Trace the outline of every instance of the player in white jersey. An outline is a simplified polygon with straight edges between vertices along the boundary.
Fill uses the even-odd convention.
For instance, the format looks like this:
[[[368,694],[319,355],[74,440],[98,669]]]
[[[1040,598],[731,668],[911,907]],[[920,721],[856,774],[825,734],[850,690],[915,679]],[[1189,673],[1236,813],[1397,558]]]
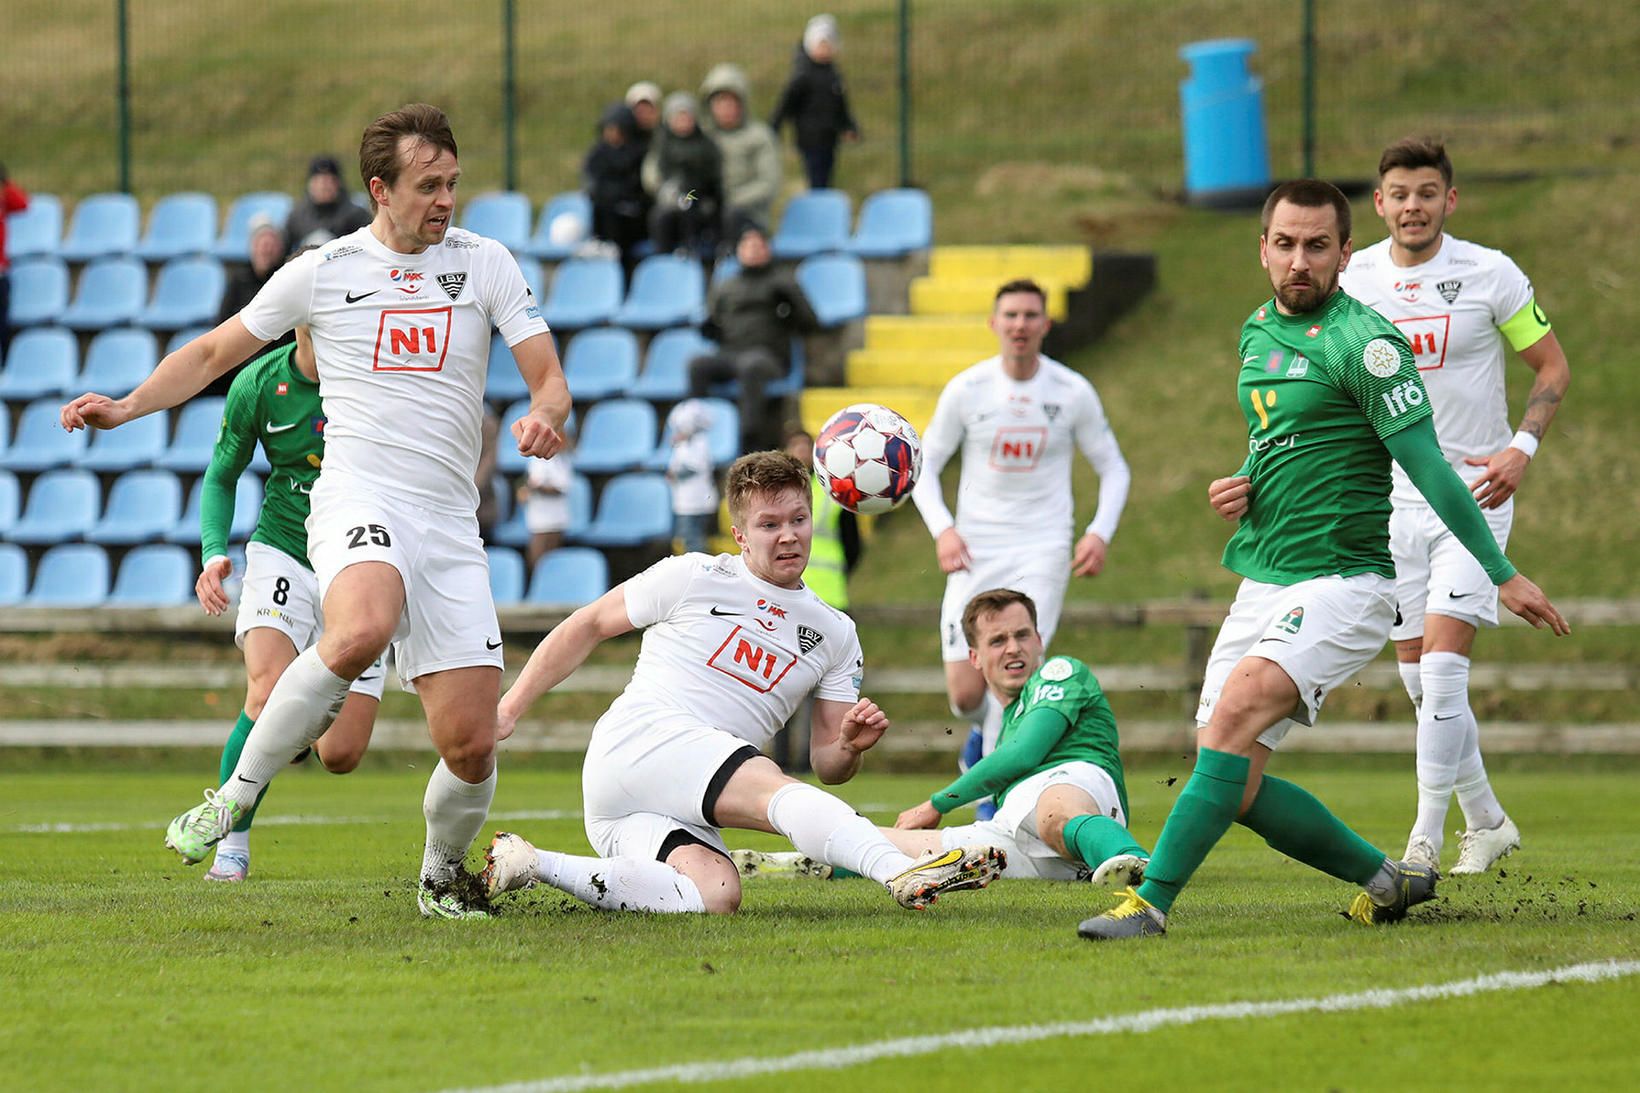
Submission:
[[[1471,486],[1501,548],[1506,545],[1513,517],[1513,498],[1570,382],[1570,367],[1525,275],[1506,254],[1444,234],[1444,223],[1458,203],[1450,159],[1440,141],[1408,138],[1390,146],[1381,157],[1375,205],[1391,236],[1355,254],[1340,280],[1344,290],[1392,320],[1410,341],[1429,398],[1443,454]],[[1404,859],[1437,868],[1449,799],[1455,791],[1465,818],[1460,853],[1451,873],[1480,873],[1519,845],[1520,833],[1491,790],[1478,744],[1478,728],[1468,695],[1470,655],[1478,627],[1497,625],[1498,593],[1475,559],[1456,541],[1397,464],[1393,472],[1391,539],[1397,578],[1398,619],[1392,631],[1400,672],[1417,711],[1418,810]],[[1510,428],[1505,385],[1506,347],[1512,348],[1536,375],[1518,432]]]
[[[740,879],[719,832],[724,826],[782,834],[807,856],[882,882],[904,907],[925,908],[941,892],[983,887],[1001,871],[1006,857],[991,847],[965,847],[913,861],[841,799],[786,775],[760,751],[810,693],[815,696],[810,753],[813,769],[827,785],[848,781],[889,724],[882,710],[859,694],[863,659],[852,620],[819,600],[802,582],[812,536],[809,467],[781,451],[743,455],[730,467],[725,488],[740,556],[688,554],[664,560],[571,615],[539,645],[497,711],[503,737],[533,701],[566,679],[602,641],[640,628],[646,631],[631,681],[595,726],[583,768],[585,827],[597,858],[537,850],[516,834],[498,833],[492,842],[484,875],[489,895],[544,882],[604,910],[733,913],[741,901]]]
[[[89,393],[63,407],[63,425],[108,427],[184,401],[267,341],[300,324],[312,332],[326,423],[326,453],[307,524],[309,552],[323,595],[324,635],[284,670],[247,741],[231,779],[169,825],[166,842],[192,864],[229,831],[271,779],[332,722],[351,683],[393,642],[401,677],[418,692],[439,754],[424,800],[427,836],[417,901],[424,916],[481,916],[456,889],[463,860],[487,813],[495,788],[496,703],[500,692],[501,637],[489,589],[487,562],[476,524],[474,474],[492,325],[499,329],[531,391],[531,409],[511,427],[521,453],[550,459],[560,448],[570,400],[550,334],[515,262],[501,244],[451,228],[459,165],[448,118],[436,108],[418,103],[379,117],[364,131],[359,162],[375,215],[371,225],[288,262],[242,312],[171,354],[133,394],[120,401]]]
[[[988,324],[999,340],[1000,353],[959,373],[945,386],[923,439],[924,469],[912,496],[936,544],[938,562],[947,579],[940,620],[941,645],[951,710],[957,715],[979,723],[963,754],[971,760],[989,752],[1001,724],[1000,707],[987,702],[985,678],[971,665],[961,619],[969,600],[983,589],[1006,587],[1026,592],[1037,605],[1038,628],[1046,645],[1057,628],[1068,577],[1100,574],[1127,497],[1131,474],[1090,381],[1040,352],[1050,325],[1044,292],[1034,281],[1014,280],[999,287]],[[1071,490],[1072,448],[1080,451],[1099,476],[1099,497],[1096,513],[1072,549],[1074,502]],[[940,475],[947,462],[960,451],[962,459],[955,518],[946,506]]]

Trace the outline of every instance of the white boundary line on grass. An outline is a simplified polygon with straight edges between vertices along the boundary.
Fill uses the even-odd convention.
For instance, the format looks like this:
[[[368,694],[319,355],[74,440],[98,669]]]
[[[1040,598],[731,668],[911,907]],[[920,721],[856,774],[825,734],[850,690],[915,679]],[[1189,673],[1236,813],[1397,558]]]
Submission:
[[[156,822],[93,822],[89,823],[41,823],[16,825],[0,829],[0,834],[64,834],[133,831],[159,829],[162,825]],[[308,825],[384,824],[394,822],[392,818],[368,817],[288,815],[257,817],[257,827]],[[581,810],[522,810],[491,813],[488,820],[495,821],[580,819],[582,815]]]
[[[1163,1027],[1191,1025],[1202,1021],[1275,1017],[1303,1013],[1331,1013],[1395,1007],[1404,1004],[1534,988],[1555,984],[1600,982],[1640,974],[1640,961],[1608,961],[1572,965],[1540,972],[1504,972],[1424,986],[1262,1002],[1244,1002],[1159,1009],[1074,1022],[978,1028],[933,1035],[886,1040],[779,1056],[753,1057],[592,1074],[575,1075],[459,1090],[451,1093],[570,1093],[583,1090],[614,1089],[664,1082],[694,1083],[740,1079],[769,1074],[850,1067],[882,1059],[927,1055],[953,1048],[981,1048],[1059,1038],[1151,1031]]]

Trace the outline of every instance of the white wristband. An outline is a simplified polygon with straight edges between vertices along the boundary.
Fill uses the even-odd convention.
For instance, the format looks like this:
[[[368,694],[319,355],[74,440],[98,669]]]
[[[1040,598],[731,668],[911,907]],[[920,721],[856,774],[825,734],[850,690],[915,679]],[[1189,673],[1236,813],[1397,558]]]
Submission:
[[[1530,459],[1534,457],[1540,443],[1539,438],[1523,430],[1515,434],[1508,446],[1520,450]]]
[[[231,568],[232,562],[225,554],[217,554],[206,560],[201,569],[208,569],[218,561],[222,561],[229,562]]]

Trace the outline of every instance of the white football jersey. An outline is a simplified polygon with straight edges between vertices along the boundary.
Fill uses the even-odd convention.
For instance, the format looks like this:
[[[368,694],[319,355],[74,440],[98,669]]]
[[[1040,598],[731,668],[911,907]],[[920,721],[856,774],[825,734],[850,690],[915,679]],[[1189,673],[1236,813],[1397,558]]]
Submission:
[[[1032,378],[1019,382],[1006,375],[1000,357],[992,357],[957,374],[943,390],[923,440],[923,468],[912,497],[934,538],[954,524],[969,547],[1017,546],[1022,529],[1068,536],[1072,528],[1071,456],[1074,445],[1097,471],[1101,483],[1095,520],[1087,528],[1109,542],[1114,535],[1127,495],[1131,475],[1091,382],[1071,369],[1044,356]],[[945,465],[960,449],[962,460],[955,521],[946,506],[939,474]]]
[[[1394,322],[1409,340],[1434,412],[1434,423],[1444,455],[1465,480],[1473,482],[1485,469],[1464,464],[1464,458],[1489,456],[1507,446],[1514,434],[1509,421],[1505,381],[1506,338],[1499,328],[1534,302],[1531,282],[1506,254],[1444,234],[1438,254],[1423,265],[1399,268],[1391,259],[1389,238],[1355,253],[1340,278],[1341,288]],[[1397,501],[1422,501],[1422,496],[1396,464],[1392,496]]]
[[[665,559],[624,583],[626,610],[634,626],[645,629],[632,679],[606,714],[638,720],[677,710],[760,747],[772,738],[808,695],[851,703],[858,701],[863,659],[853,620],[825,604],[807,588],[785,589],[751,575],[740,556],[692,553]]]
[[[303,323],[312,333],[326,418],[324,474],[342,474],[377,490],[437,510],[472,514],[479,500],[473,480],[481,446],[481,418],[493,324],[509,346],[547,330],[515,259],[501,243],[452,227],[443,242],[413,256],[390,251],[366,227],[299,256],[278,271],[239,315],[252,335],[270,340]]]

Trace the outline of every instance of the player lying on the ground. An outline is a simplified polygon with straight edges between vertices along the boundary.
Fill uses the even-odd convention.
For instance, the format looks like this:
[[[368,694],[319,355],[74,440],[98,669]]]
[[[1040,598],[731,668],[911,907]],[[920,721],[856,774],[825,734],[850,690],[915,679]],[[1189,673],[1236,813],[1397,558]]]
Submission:
[[[503,739],[534,700],[566,679],[602,641],[638,629],[646,630],[632,679],[595,726],[582,769],[586,834],[598,858],[536,850],[517,834],[497,833],[488,851],[484,879],[490,896],[542,881],[599,908],[659,912],[733,913],[740,904],[741,884],[719,830],[727,827],[782,834],[806,856],[878,880],[904,907],[924,908],[943,892],[984,887],[1002,871],[1006,856],[993,846],[974,846],[914,861],[841,799],[787,776],[760,751],[807,694],[815,693],[810,752],[813,769],[826,784],[844,783],[859,771],[863,753],[880,739],[889,721],[874,703],[859,696],[863,660],[852,619],[825,604],[801,583],[812,537],[809,468],[784,452],[758,452],[736,460],[725,485],[739,556],[691,554],[665,559],[573,614],[542,641],[497,710]]]
[[[1004,712],[998,747],[955,781],[899,816],[896,827],[883,832],[904,852],[915,855],[983,843],[1004,849],[1008,864],[1003,876],[1069,880],[1090,878],[1096,883],[1126,887],[1140,882],[1149,854],[1126,829],[1127,801],[1115,721],[1106,697],[1087,664],[1059,655],[1044,663],[1042,638],[1037,628],[1034,602],[1021,591],[994,588],[977,594],[967,603],[961,620],[972,663]],[[999,802],[995,818],[933,831],[949,811],[988,796]],[[771,867],[813,874],[818,871],[790,857],[735,851],[735,862],[748,874]]]

